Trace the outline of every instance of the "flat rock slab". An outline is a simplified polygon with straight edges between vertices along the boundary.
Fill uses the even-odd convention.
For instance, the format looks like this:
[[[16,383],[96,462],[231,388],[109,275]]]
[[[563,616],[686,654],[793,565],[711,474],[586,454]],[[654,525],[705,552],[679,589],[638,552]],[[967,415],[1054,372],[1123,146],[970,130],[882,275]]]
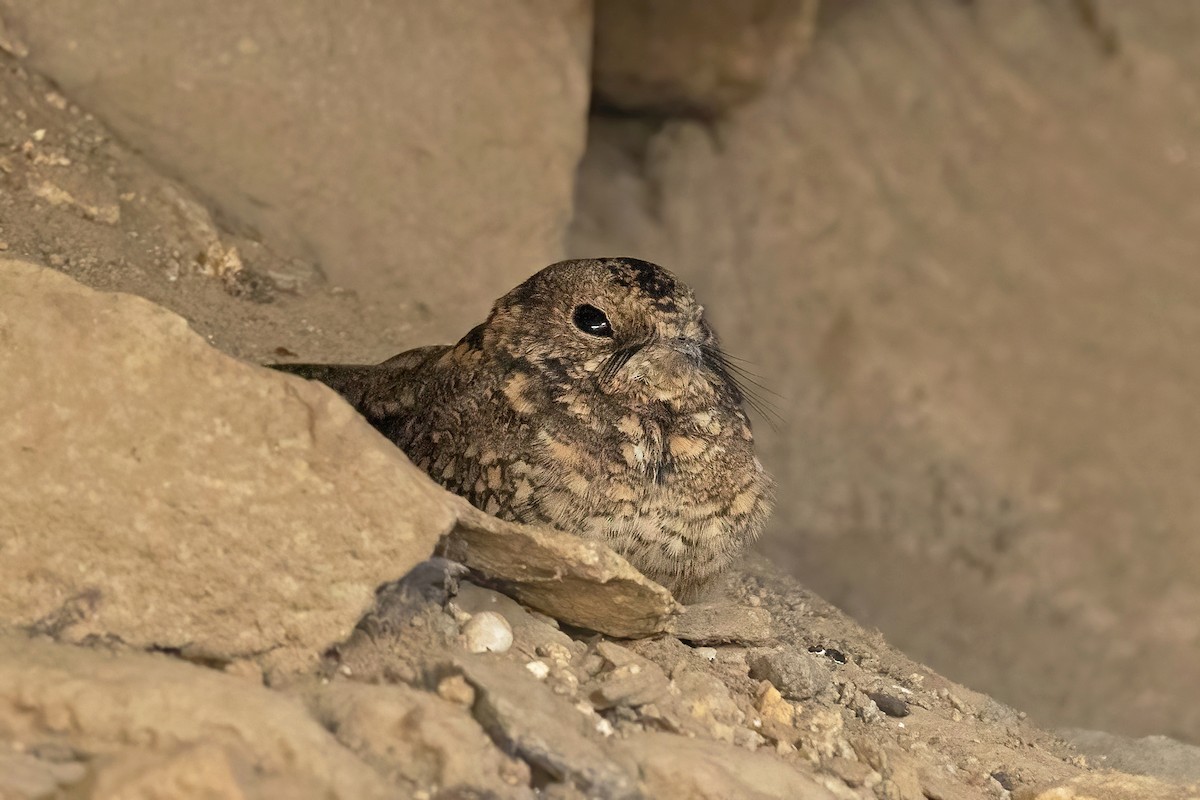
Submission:
[[[557,780],[574,786],[589,796],[628,800],[640,797],[634,780],[623,765],[613,760],[603,739],[595,730],[593,722],[566,700],[544,690],[541,684],[526,671],[513,664],[473,657],[457,660],[456,666],[476,692],[473,714],[490,736],[505,750],[540,768]]]
[[[0,625],[31,627],[69,641],[112,636],[137,647],[178,649],[186,655],[221,660],[267,655],[273,668],[299,667],[348,634],[373,601],[376,587],[402,575],[429,555],[456,518],[448,497],[336,395],[323,386],[228,358],[191,331],[184,319],[137,297],[89,290],[57,272],[19,261],[0,262],[0,509]]]
[[[714,602],[687,606],[682,613],[670,622],[670,632],[680,639],[696,646],[729,644],[750,645],[761,645],[773,640],[770,612],[762,608],[738,605],[727,602]]]
[[[604,544],[550,529],[513,524],[492,517],[455,498],[458,520],[449,537],[444,554],[497,582],[504,591],[529,606],[563,622],[618,638],[638,638],[665,632],[680,608],[668,590],[647,578]]]

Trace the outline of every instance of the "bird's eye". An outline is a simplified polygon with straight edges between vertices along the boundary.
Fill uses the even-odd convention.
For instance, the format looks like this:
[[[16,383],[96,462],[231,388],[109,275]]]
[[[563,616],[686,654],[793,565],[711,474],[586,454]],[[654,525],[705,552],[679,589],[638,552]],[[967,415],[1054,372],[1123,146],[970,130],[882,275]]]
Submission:
[[[613,337],[613,330],[605,313],[592,305],[583,304],[576,307],[573,314],[573,321],[577,328],[590,335],[601,337]]]

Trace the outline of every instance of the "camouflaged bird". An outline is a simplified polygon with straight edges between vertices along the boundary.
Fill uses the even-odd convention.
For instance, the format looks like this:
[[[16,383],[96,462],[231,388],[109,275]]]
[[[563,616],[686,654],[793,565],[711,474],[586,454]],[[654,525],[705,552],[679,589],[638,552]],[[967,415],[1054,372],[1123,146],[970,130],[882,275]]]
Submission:
[[[771,508],[771,481],[755,455],[750,423],[743,409],[745,394],[691,290],[663,268],[633,258],[564,261],[543,269],[496,302],[488,319],[455,344],[409,350],[377,365],[276,365],[279,369],[323,382],[338,392],[433,479],[486,512],[511,521],[546,525],[605,542],[639,569],[679,595],[690,594],[725,567],[760,532]]]

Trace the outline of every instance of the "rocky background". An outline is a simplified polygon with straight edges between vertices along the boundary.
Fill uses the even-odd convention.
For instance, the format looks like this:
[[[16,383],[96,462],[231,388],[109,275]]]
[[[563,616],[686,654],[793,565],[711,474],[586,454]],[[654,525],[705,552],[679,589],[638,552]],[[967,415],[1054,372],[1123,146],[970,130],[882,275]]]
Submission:
[[[462,4],[264,2],[221,9],[190,0],[0,0],[0,252],[0,589],[0,797],[1125,797],[1194,797],[1200,758],[1185,742],[1200,743],[1200,545],[1197,524],[1200,257],[1200,10],[1182,2],[1058,2],[539,0]],[[765,459],[785,490],[762,551],[801,583],[752,558],[709,606],[681,610],[609,552],[482,518],[433,487],[328,391],[252,365],[281,359],[375,361],[412,345],[457,339],[506,290],[553,259],[596,254],[631,254],[665,264],[698,288],[731,351],[753,362],[779,418],[758,421]],[[910,660],[808,590],[886,635]],[[455,562],[425,562],[438,544]]]

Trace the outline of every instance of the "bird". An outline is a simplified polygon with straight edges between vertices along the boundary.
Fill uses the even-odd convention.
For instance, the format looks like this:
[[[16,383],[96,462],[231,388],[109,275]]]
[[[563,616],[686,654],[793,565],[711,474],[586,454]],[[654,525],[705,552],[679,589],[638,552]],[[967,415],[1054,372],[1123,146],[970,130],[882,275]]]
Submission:
[[[773,505],[774,483],[755,453],[743,368],[726,355],[692,290],[664,267],[632,257],[565,260],[545,267],[496,301],[487,318],[453,345],[419,346],[376,364],[274,364],[268,366],[329,385],[436,482],[487,513],[514,522],[546,526],[604,542],[636,568],[683,599],[696,596],[760,535]]]

